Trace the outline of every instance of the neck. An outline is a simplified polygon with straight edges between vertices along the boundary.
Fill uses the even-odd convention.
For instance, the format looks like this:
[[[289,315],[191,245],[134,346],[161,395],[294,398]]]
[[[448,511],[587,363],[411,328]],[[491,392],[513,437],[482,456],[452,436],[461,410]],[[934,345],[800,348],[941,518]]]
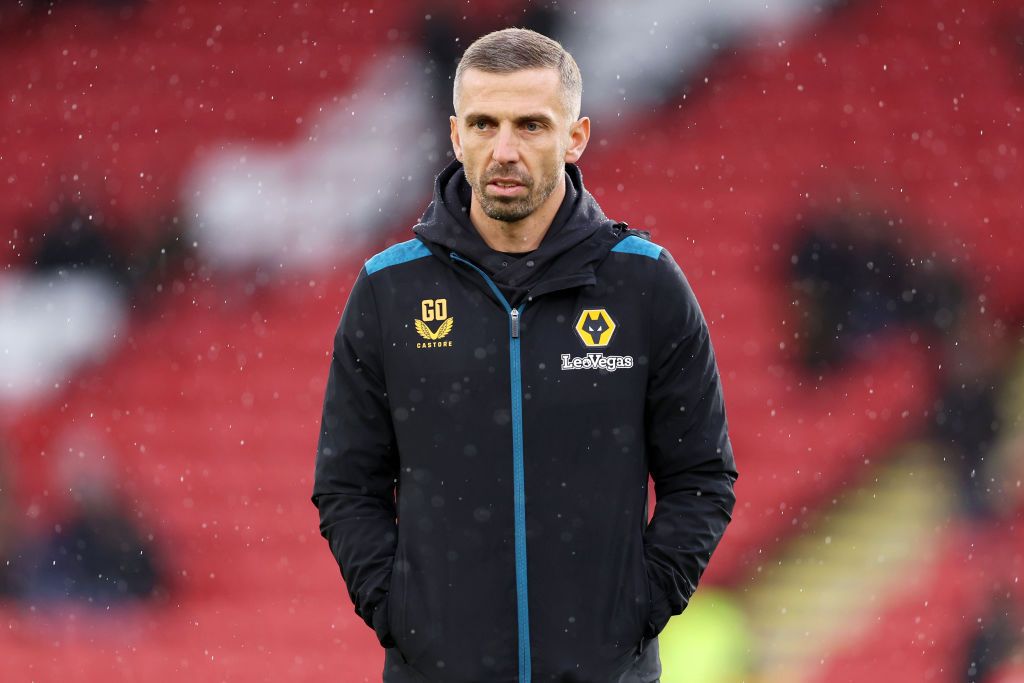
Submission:
[[[527,252],[538,248],[550,226],[565,196],[565,173],[547,199],[532,213],[519,221],[507,222],[491,218],[485,214],[478,202],[474,193],[471,200],[469,216],[472,223],[489,247],[496,251],[511,253]]]

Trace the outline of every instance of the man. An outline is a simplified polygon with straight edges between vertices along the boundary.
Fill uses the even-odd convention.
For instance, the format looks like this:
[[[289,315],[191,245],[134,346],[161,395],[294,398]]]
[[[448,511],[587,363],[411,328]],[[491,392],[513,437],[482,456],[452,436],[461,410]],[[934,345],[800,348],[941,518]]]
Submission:
[[[355,283],[335,338],[317,457],[313,501],[357,611],[386,648],[384,679],[387,683],[514,681],[657,681],[660,671],[656,637],[671,615],[682,612],[726,527],[733,509],[735,472],[719,380],[706,325],[688,284],[667,251],[604,216],[575,167],[590,138],[590,120],[580,117],[581,78],[574,60],[558,43],[530,31],[512,28],[485,36],[468,47],[456,71],[451,137],[456,158],[437,178],[432,202],[414,229],[415,237],[367,260]],[[654,478],[658,505],[647,523],[647,475]]]

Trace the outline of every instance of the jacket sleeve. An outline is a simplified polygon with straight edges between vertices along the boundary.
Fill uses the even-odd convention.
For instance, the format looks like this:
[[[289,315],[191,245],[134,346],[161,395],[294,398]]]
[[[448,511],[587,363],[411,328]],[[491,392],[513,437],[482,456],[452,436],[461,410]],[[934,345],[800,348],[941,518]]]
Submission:
[[[393,646],[387,626],[387,596],[397,541],[395,487],[398,474],[398,458],[384,379],[380,326],[372,290],[366,271],[362,270],[351,292],[335,337],[323,408],[316,461],[312,500],[319,510],[320,532],[328,542],[339,567],[357,614],[375,630],[383,646]]]
[[[645,556],[651,591],[651,609],[646,636],[653,639],[665,626],[672,615],[683,612],[730,520],[735,501],[733,486],[738,476],[729,438],[720,380],[706,322],[685,276],[666,250],[659,257],[653,295],[652,341],[645,423],[650,472],[655,484],[656,506],[644,536]]]

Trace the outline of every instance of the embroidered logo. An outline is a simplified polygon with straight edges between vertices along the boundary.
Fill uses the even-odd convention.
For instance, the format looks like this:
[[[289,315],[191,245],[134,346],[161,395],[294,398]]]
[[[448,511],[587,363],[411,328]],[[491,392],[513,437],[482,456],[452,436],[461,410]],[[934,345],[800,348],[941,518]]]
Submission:
[[[605,348],[609,345],[618,326],[605,308],[583,310],[573,328],[582,342],[587,349]],[[582,356],[574,356],[568,353],[560,354],[561,370],[565,371],[578,370],[600,370],[611,373],[621,369],[631,369],[634,365],[633,356],[609,355],[599,351],[590,351]]]
[[[452,332],[454,325],[454,318],[448,315],[446,298],[438,299],[425,299],[421,301],[421,317],[414,320],[414,325],[417,332],[425,341],[417,342],[417,348],[451,347],[454,341],[444,339]],[[428,323],[439,322],[436,330],[432,330]]]
[[[603,348],[608,346],[616,329],[616,324],[606,310],[602,309],[587,309],[582,312],[575,325],[575,329],[580,339],[587,348]]]
[[[606,355],[600,352],[592,352],[580,357],[573,357],[569,354],[561,354],[561,370],[588,370],[593,369],[611,372],[621,369],[628,369],[633,367],[633,356]]]

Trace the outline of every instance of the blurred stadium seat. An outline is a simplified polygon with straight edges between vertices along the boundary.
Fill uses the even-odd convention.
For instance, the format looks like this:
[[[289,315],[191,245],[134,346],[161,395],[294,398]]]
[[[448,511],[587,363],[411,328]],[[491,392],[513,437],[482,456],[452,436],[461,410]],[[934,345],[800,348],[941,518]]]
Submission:
[[[736,518],[708,572],[707,581],[731,587],[750,580],[784,540],[804,531],[804,520],[848,487],[869,478],[893,445],[919,432],[932,402],[934,356],[902,329],[880,340],[872,358],[820,379],[797,368],[787,251],[799,216],[824,210],[884,207],[898,223],[901,236],[961,268],[990,312],[1012,326],[1024,319],[1024,206],[1022,58],[998,27],[1021,16],[1021,3],[959,5],[941,0],[905,0],[899,3],[849,2],[778,46],[726,49],[699,80],[654,112],[643,112],[615,138],[602,139],[600,120],[582,166],[588,186],[609,214],[626,220],[672,251],[700,297],[719,355],[740,475]],[[174,575],[168,603],[139,609],[118,627],[89,612],[46,616],[13,604],[0,605],[0,678],[7,680],[314,680],[379,680],[382,657],[371,632],[353,614],[308,502],[317,429],[331,338],[361,257],[310,277],[276,279],[251,300],[237,300],[245,285],[218,276],[184,278],[136,320],[112,359],[82,371],[71,387],[43,406],[22,407],[0,424],[18,459],[20,507],[39,511],[28,521],[43,530],[55,519],[51,444],[63,425],[89,424],[117,443],[124,487],[144,528],[153,533]],[[142,217],[179,201],[180,180],[198,155],[229,140],[288,141],[318,103],[345,92],[385,44],[409,41],[423,14],[421,6],[382,2],[226,3],[186,2],[141,5],[135,18],[123,21],[79,4],[9,33],[0,48],[0,88],[8,95],[0,137],[0,225],[21,226],[45,214],[64,173],[82,176],[70,185],[110,198],[109,212]],[[813,681],[953,681],[989,580],[964,554],[1023,545],[1018,531],[977,538],[954,529],[941,558],[907,595],[884,608],[874,630],[825,660]],[[0,255],[0,267],[25,266],[31,234],[18,233]],[[394,216],[395,232],[379,241],[404,241],[414,216]]]

